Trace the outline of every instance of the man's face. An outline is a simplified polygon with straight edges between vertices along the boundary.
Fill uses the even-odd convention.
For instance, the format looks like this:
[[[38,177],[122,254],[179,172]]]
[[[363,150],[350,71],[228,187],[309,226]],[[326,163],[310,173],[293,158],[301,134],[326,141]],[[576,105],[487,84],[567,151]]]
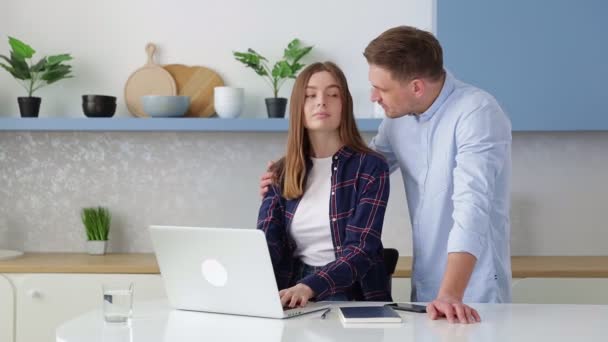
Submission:
[[[372,86],[371,95],[371,102],[377,102],[383,108],[387,116],[391,118],[396,118],[410,114],[414,114],[419,106],[419,94],[412,81],[407,82],[394,80],[388,70],[374,64],[370,64],[369,71],[369,80]]]

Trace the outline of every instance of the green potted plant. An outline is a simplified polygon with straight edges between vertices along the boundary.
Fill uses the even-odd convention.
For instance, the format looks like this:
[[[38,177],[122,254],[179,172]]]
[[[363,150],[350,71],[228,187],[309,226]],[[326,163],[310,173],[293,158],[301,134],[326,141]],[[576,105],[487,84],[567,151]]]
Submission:
[[[89,254],[98,255],[102,255],[106,253],[107,244],[111,221],[111,215],[108,209],[103,207],[98,207],[96,208],[93,207],[89,208],[83,208],[81,212],[81,218],[84,225],[87,236],[87,250]]]
[[[295,79],[298,73],[304,66],[304,64],[299,63],[302,58],[312,50],[312,46],[302,47],[299,39],[294,39],[288,45],[284,52],[283,58],[275,63],[271,69],[268,64],[268,60],[257,52],[250,48],[245,52],[233,52],[234,58],[246,66],[253,69],[256,73],[264,78],[272,88],[274,97],[265,99],[267,109],[269,117],[284,117],[287,102],[287,98],[279,98],[278,93],[281,87],[287,79]]]
[[[32,58],[36,51],[28,45],[21,41],[13,37],[9,37],[9,44],[11,48],[10,58],[1,54],[0,57],[9,64],[0,63],[0,66],[10,73],[24,88],[27,91],[28,97],[18,97],[19,106],[22,117],[38,117],[41,99],[38,97],[33,97],[34,92],[45,86],[66,78],[71,78],[71,66],[63,63],[72,59],[71,54],[62,54],[42,57],[38,62],[33,63]]]

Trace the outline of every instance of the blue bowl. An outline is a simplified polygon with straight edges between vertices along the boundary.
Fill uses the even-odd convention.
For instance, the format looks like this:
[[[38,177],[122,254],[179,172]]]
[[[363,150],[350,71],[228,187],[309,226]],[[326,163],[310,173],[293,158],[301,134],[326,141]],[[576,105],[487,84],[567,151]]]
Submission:
[[[190,105],[190,96],[173,96],[151,95],[146,95],[141,97],[143,111],[151,117],[180,117],[185,115]]]

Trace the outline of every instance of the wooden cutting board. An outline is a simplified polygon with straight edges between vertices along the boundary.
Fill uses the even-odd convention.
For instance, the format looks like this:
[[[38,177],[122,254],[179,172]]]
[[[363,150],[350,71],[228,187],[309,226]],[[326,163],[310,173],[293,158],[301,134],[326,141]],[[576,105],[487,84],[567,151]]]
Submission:
[[[148,57],[146,65],[138,69],[129,77],[126,83],[124,92],[125,100],[128,109],[133,115],[141,117],[149,117],[143,110],[141,99],[142,95],[157,95],[174,96],[178,93],[176,83],[170,73],[161,66],[154,63],[154,54],[156,50],[156,46],[149,42],[146,46],[146,52]]]
[[[191,105],[185,116],[190,117],[209,117],[215,113],[213,102],[214,96],[214,87],[223,86],[224,83],[220,76],[211,69],[199,66],[189,66],[178,64],[173,64],[169,65],[165,65],[164,69],[168,71],[175,80],[177,85],[178,95],[185,96],[189,96]]]

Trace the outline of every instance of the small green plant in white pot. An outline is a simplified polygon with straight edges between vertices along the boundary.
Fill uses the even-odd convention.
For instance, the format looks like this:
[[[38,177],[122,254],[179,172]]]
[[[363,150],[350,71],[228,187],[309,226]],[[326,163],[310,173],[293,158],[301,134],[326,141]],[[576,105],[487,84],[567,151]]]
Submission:
[[[81,218],[84,225],[87,236],[87,253],[94,255],[102,255],[106,253],[107,244],[111,221],[111,215],[108,209],[103,207],[99,207],[95,208],[91,207],[92,208],[83,208],[81,212]]]

